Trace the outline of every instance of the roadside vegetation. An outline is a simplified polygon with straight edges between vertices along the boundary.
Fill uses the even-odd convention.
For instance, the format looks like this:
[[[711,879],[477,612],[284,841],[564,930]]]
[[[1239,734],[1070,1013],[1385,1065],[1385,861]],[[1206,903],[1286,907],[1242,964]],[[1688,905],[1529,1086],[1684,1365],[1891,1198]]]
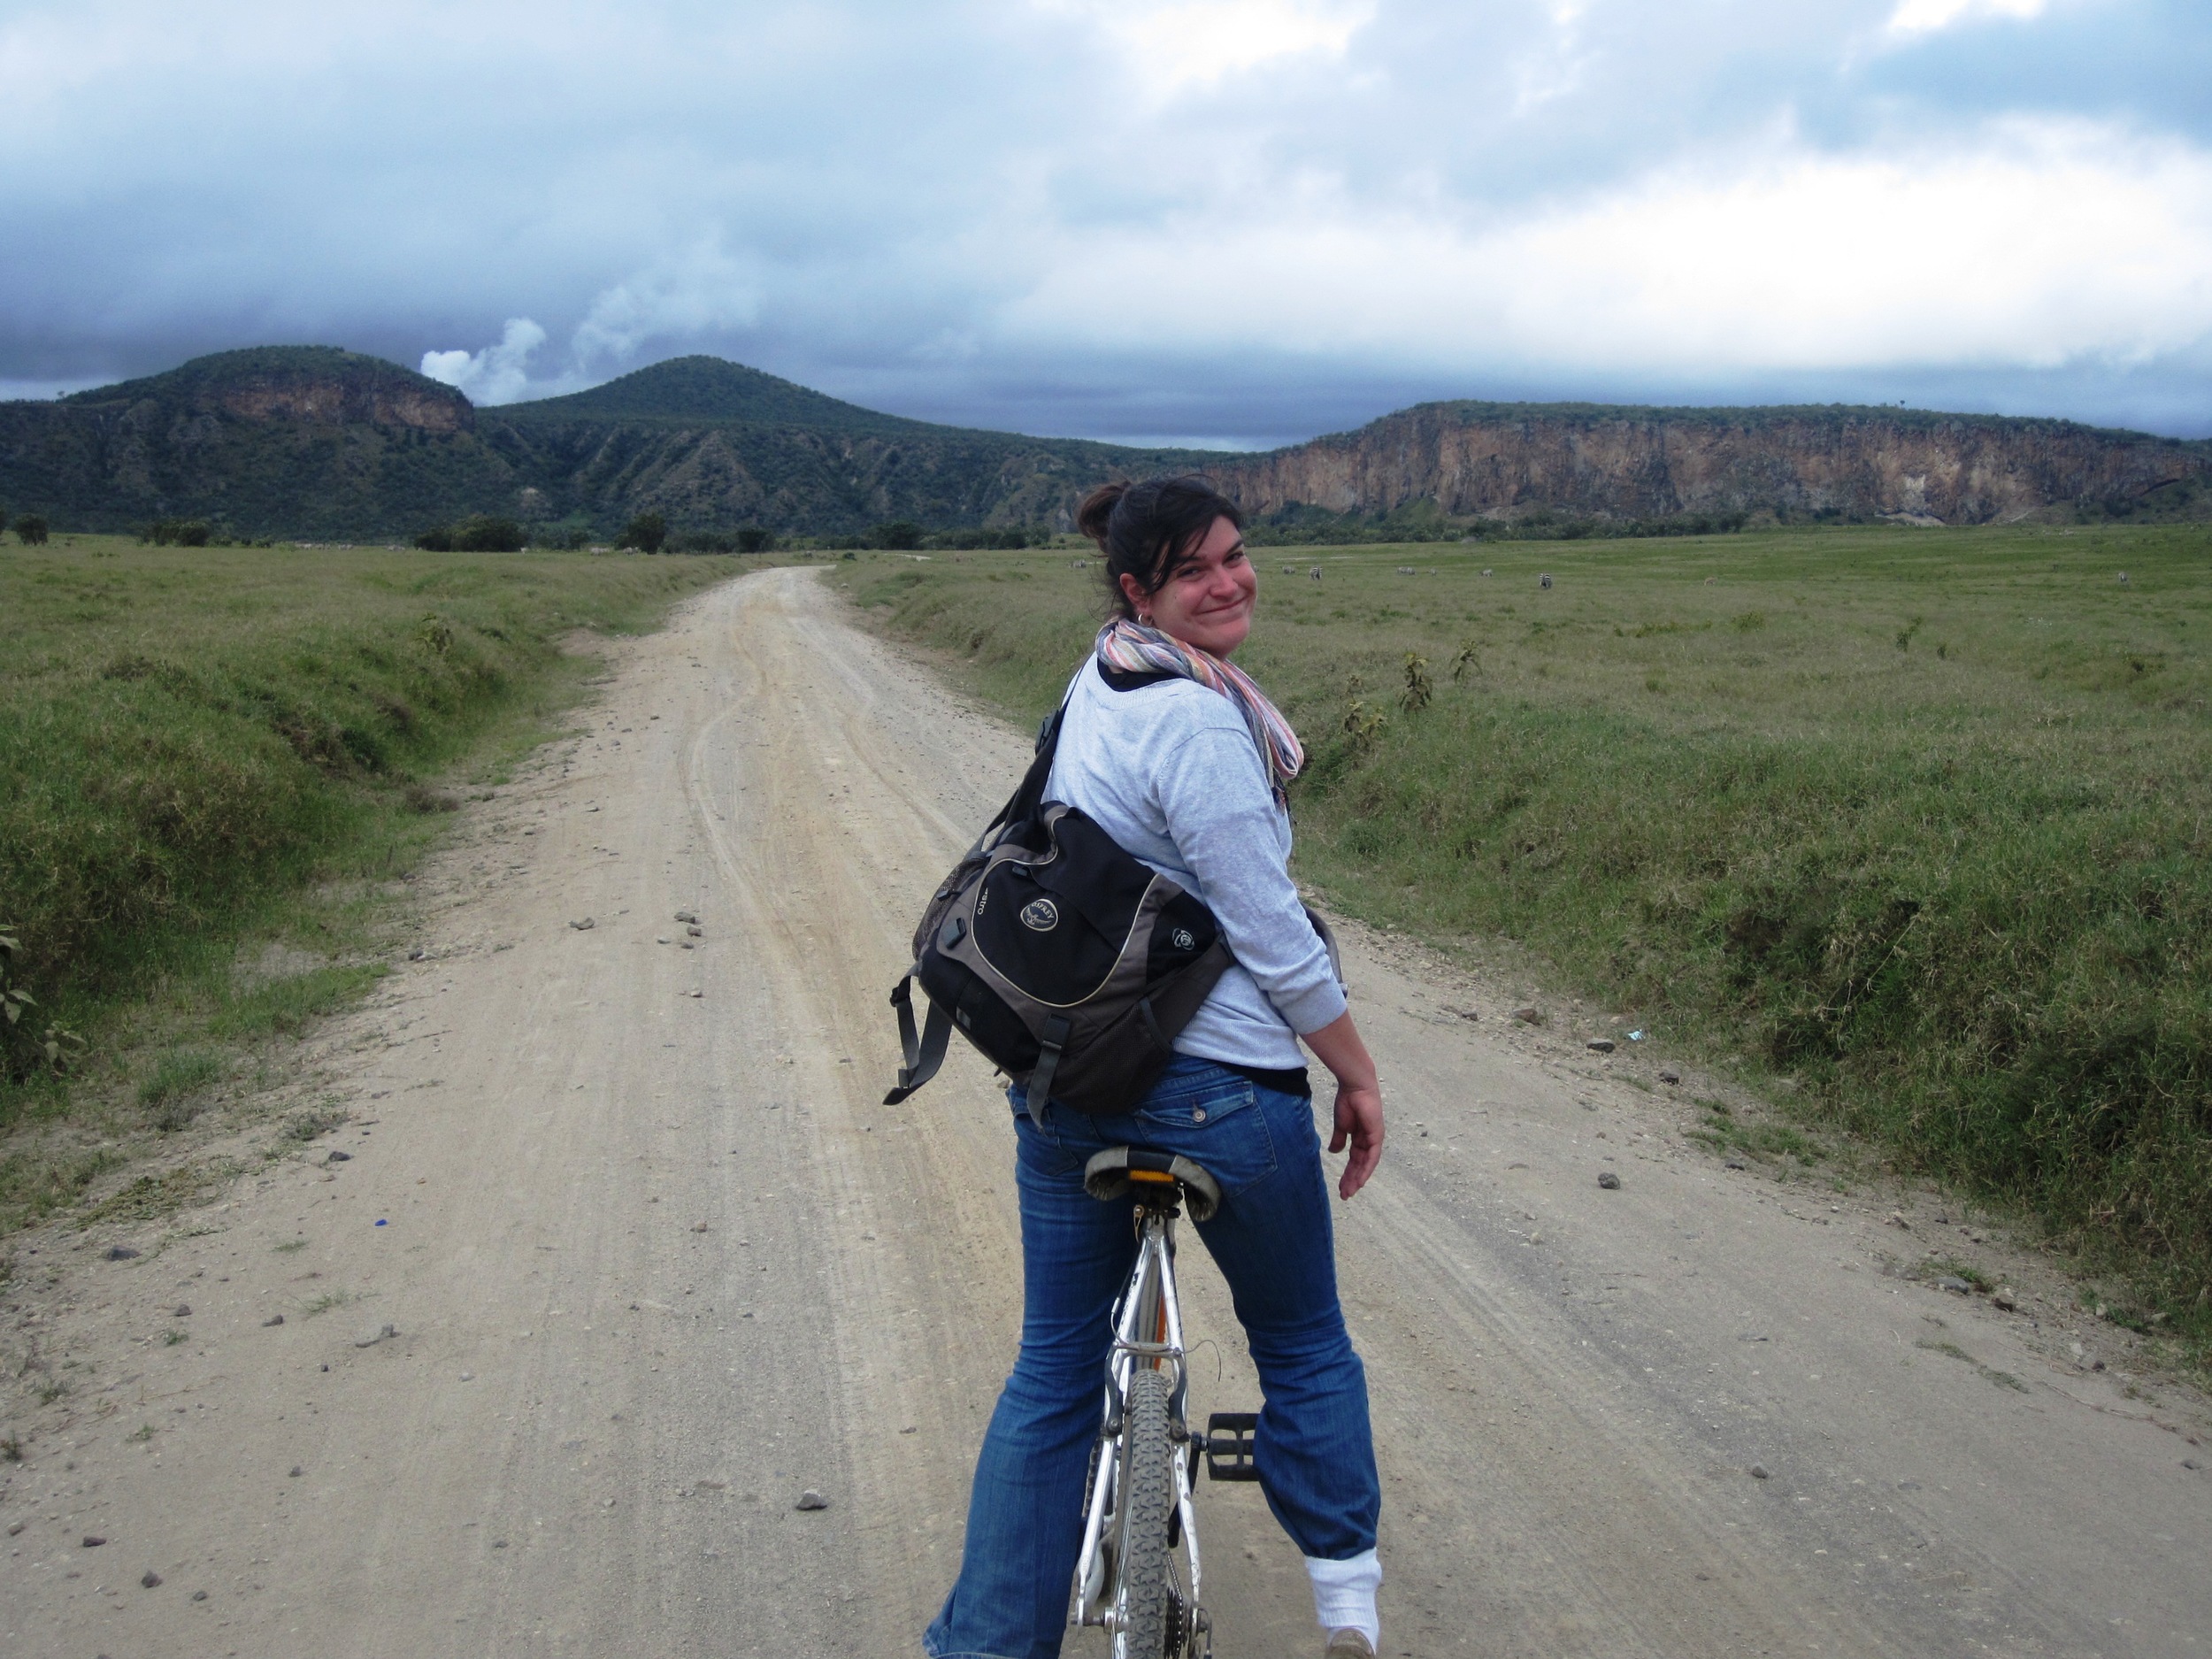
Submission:
[[[596,659],[563,649],[576,630],[619,633],[653,626],[670,603],[730,573],[733,561],[156,545],[81,535],[0,551],[0,613],[10,618],[0,689],[0,989],[27,999],[0,1033],[0,1233],[73,1198],[144,1137],[174,1133],[255,1069],[254,1045],[342,1002],[381,973],[387,897],[435,839],[459,779],[480,779],[546,735],[549,722],[580,695]]]
[[[1243,661],[1277,697],[1309,745],[1309,770],[1294,789],[1301,872],[1354,913],[1464,949],[1497,941],[1571,990],[1604,999],[1658,1040],[1731,1061],[1801,1122],[1855,1131],[1908,1169],[2039,1221],[2082,1268],[2127,1275],[2149,1321],[2170,1321],[2204,1363],[2212,1331],[2212,528],[2198,526],[1809,527],[1656,540],[1258,550],[1263,620]],[[1096,564],[1060,554],[979,552],[923,562],[885,554],[837,567],[855,598],[893,634],[948,651],[979,690],[1027,722],[1050,704],[1097,626]],[[1733,1146],[1753,1133],[1717,1112],[1706,1133]]]

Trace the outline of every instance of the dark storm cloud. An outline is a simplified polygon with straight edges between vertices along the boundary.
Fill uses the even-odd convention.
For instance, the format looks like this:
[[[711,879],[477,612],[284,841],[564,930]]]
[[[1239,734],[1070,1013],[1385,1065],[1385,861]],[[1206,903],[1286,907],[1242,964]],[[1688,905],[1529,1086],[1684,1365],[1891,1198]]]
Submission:
[[[2061,412],[2190,432],[2212,426],[2212,119],[2196,88],[2212,61],[2212,14],[2151,0],[1837,0],[1814,4],[1296,0],[997,0],[996,4],[213,5],[97,0],[1,9],[0,387],[140,373],[222,345],[317,339],[421,363],[488,400],[568,388],[680,350],[712,349],[882,407],[969,424],[1220,442],[1275,441],[1341,426],[1420,396],[1885,399]]]

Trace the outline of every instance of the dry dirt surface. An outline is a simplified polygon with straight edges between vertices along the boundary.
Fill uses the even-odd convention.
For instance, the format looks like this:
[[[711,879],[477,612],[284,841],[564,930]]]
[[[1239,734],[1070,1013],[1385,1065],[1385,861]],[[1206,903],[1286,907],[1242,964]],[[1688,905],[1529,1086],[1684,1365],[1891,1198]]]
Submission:
[[[0,1652],[36,1656],[909,1654],[955,1568],[975,1445],[1014,1348],[1019,1284],[1009,1109],[972,1053],[902,1108],[879,1104],[896,1057],[887,997],[925,895],[1018,775],[1026,742],[861,632],[808,573],[759,572],[687,603],[661,634],[614,649],[602,707],[468,818],[421,887],[424,951],[299,1055],[303,1077],[351,1119],[165,1220],[29,1234],[1,1295],[16,1461],[0,1463]],[[1348,929],[1348,977],[1385,1079],[1392,1138],[1379,1179],[1336,1215],[1348,1317],[1368,1365],[1385,1486],[1386,1655],[2190,1655],[2212,1640],[2212,1482],[2200,1401],[2133,1374],[2125,1334],[2071,1308],[2062,1285],[1924,1197],[1847,1195],[1724,1161],[1684,1136],[1696,1114],[1641,1044],[1565,1003],[1541,1030],[1509,1018],[1520,997],[1456,977],[1409,946]],[[1222,1659],[1318,1652],[1300,1562],[1249,1486],[1199,1494]],[[1199,1413],[1257,1399],[1219,1282],[1196,1246],[1185,1251]],[[1904,1273],[1931,1252],[1973,1260],[2020,1288],[2016,1312]]]

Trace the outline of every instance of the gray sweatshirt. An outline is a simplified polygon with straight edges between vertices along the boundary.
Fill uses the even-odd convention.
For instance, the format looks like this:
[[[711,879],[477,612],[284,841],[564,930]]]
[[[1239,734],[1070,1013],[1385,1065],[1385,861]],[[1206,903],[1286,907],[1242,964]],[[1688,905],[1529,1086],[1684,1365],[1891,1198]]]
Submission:
[[[1093,657],[1073,680],[1046,797],[1081,809],[1125,851],[1201,899],[1216,916],[1235,962],[1173,1045],[1179,1053],[1261,1069],[1287,1069],[1305,1064],[1294,1036],[1328,1025],[1347,1011],[1347,998],[1286,871],[1292,829],[1287,813],[1275,803],[1261,756],[1238,710],[1227,698],[1196,682],[1177,677],[1119,692],[1107,683]]]

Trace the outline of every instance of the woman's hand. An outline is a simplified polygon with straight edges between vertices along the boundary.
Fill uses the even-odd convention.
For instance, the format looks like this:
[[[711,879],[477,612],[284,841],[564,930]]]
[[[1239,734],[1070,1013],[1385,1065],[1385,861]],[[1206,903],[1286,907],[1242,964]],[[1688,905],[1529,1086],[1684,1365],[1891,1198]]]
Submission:
[[[1363,1186],[1379,1162],[1384,1139],[1383,1107],[1379,1087],[1371,1083],[1361,1087],[1340,1081],[1335,1102],[1333,1131],[1328,1149],[1333,1153],[1343,1149],[1348,1138],[1352,1153],[1338,1187],[1341,1197],[1348,1200]]]
[[[1326,1026],[1304,1034],[1303,1041],[1336,1078],[1337,1089],[1330,1152],[1340,1152],[1349,1143],[1352,1154],[1338,1186],[1340,1195],[1348,1201],[1363,1186],[1379,1163],[1385,1136],[1383,1106],[1375,1067],[1348,1011]]]

